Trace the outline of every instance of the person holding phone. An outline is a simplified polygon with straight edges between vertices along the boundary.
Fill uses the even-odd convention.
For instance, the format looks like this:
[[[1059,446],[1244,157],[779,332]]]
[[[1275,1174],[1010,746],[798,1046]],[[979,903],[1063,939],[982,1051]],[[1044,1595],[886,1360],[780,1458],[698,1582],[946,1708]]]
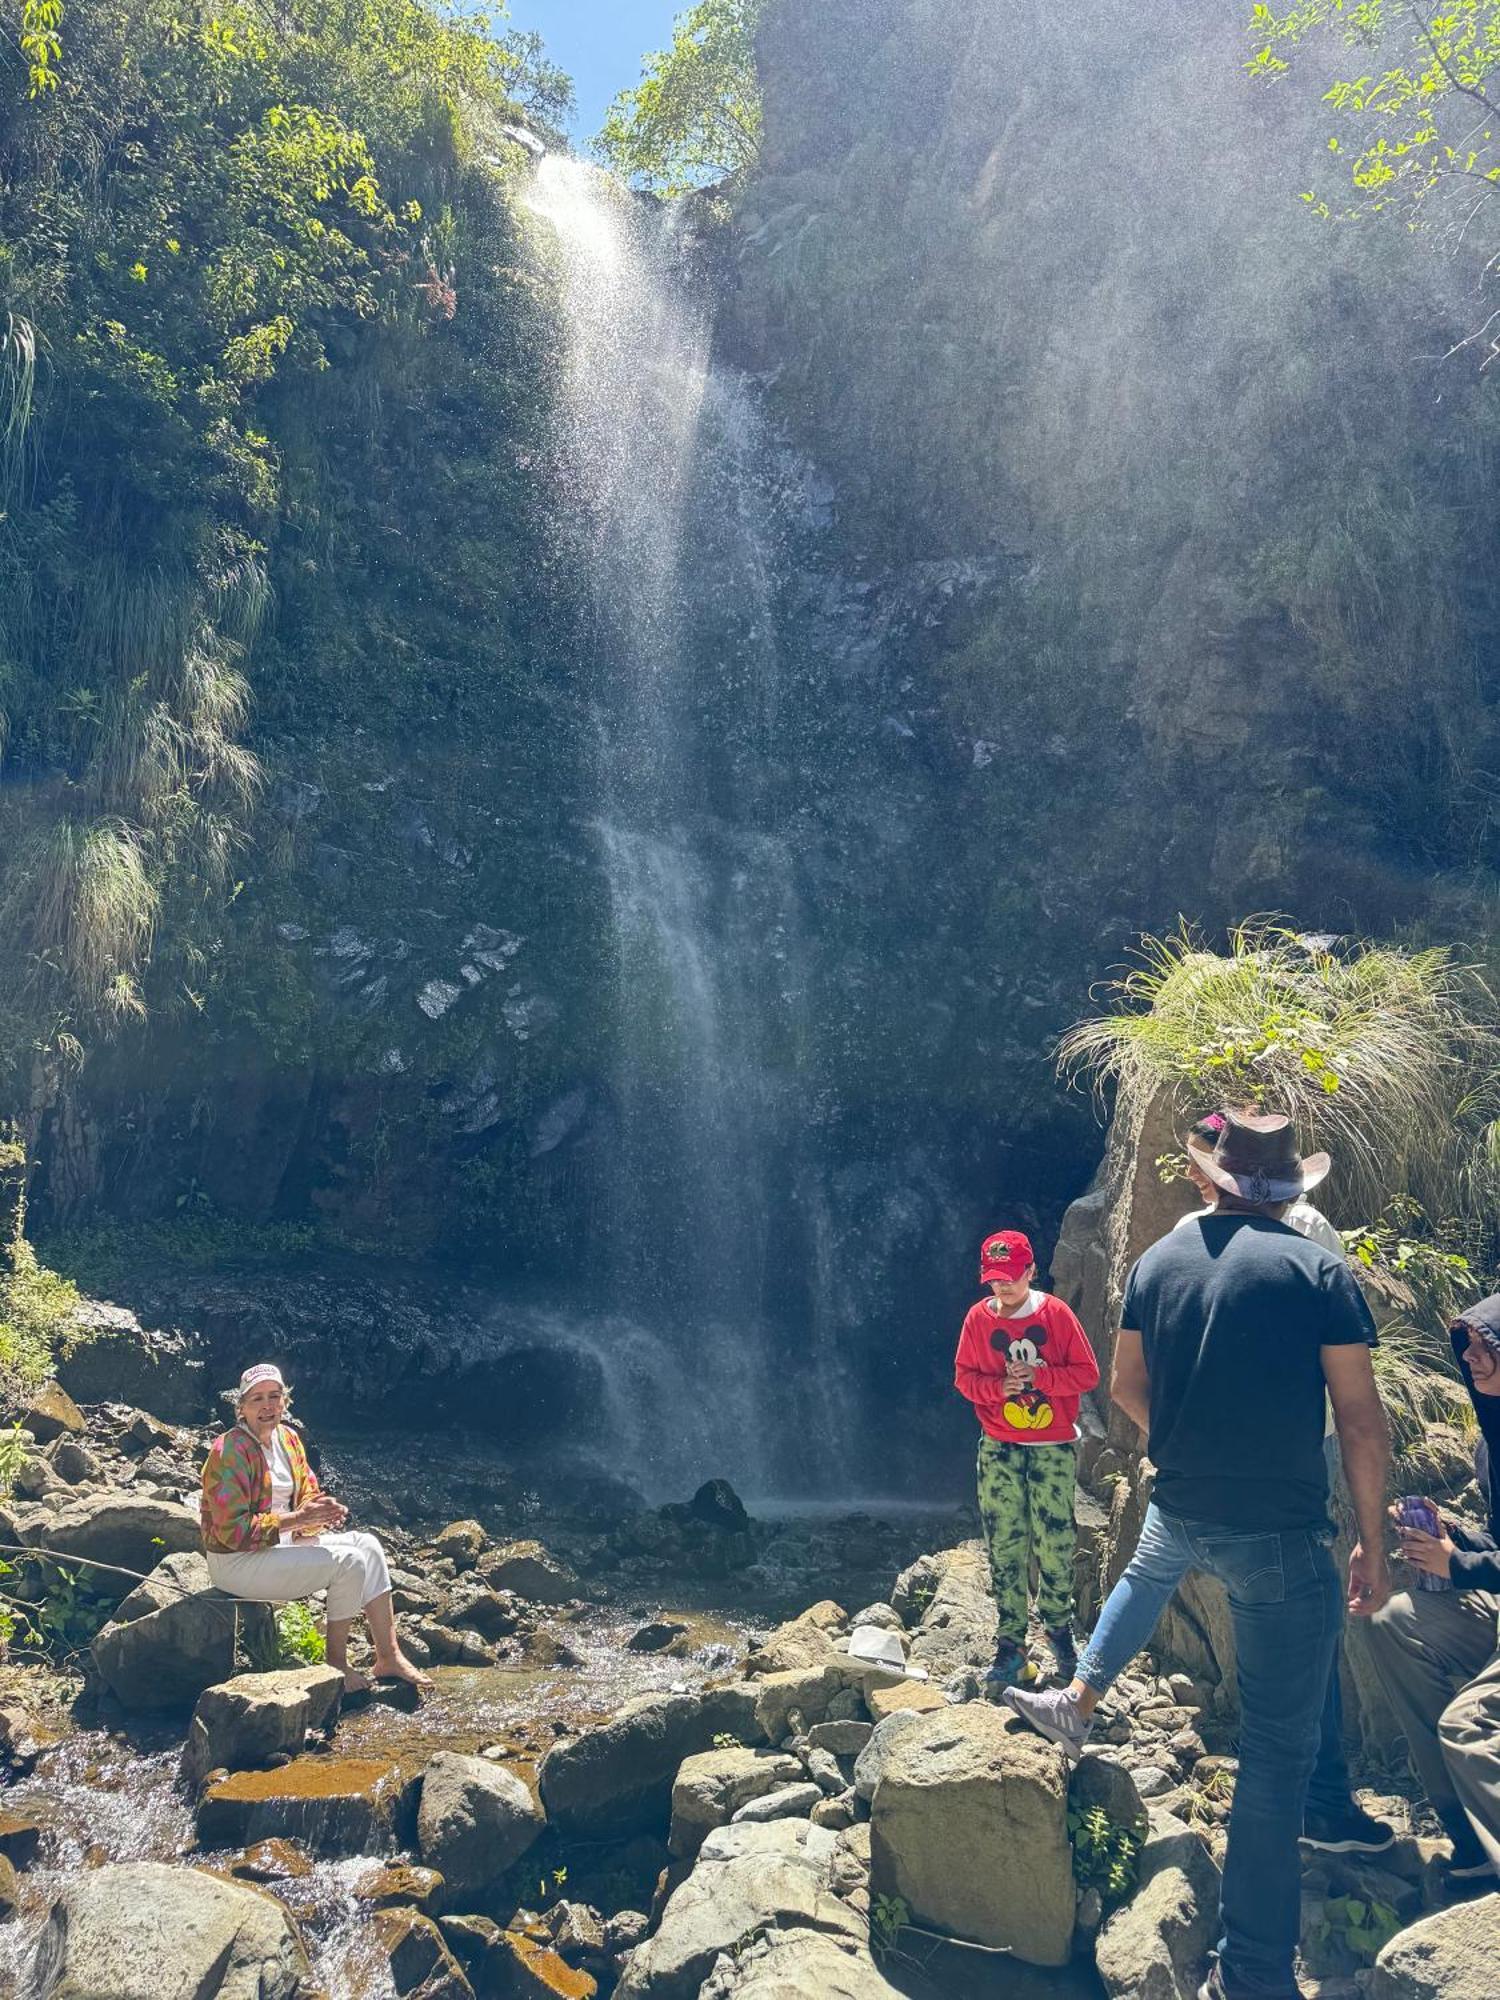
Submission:
[[[1454,1846],[1448,1874],[1453,1883],[1493,1888],[1500,1873],[1500,1489],[1500,1297],[1497,1293],[1464,1310],[1449,1328],[1452,1346],[1481,1431],[1475,1471],[1487,1505],[1488,1531],[1469,1529],[1440,1514],[1437,1535],[1401,1524],[1399,1508],[1393,1508],[1403,1559],[1417,1572],[1451,1583],[1448,1591],[1415,1590],[1397,1594],[1374,1616],[1369,1628],[1374,1663],[1406,1739],[1412,1765]]]

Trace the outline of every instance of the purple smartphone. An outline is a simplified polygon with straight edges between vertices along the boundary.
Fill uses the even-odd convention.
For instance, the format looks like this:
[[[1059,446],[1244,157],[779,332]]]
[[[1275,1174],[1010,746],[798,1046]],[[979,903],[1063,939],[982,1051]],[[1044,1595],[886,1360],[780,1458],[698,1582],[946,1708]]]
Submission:
[[[1397,1514],[1399,1524],[1436,1536],[1441,1533],[1441,1521],[1435,1509],[1422,1497],[1408,1495],[1399,1500]],[[1450,1591],[1453,1587],[1450,1579],[1416,1571],[1417,1588],[1428,1591]]]

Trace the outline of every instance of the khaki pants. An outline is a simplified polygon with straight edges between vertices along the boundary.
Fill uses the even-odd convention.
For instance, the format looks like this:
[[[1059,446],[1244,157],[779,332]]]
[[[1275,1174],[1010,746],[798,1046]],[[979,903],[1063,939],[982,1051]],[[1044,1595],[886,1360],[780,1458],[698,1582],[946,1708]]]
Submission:
[[[1411,1592],[1393,1596],[1371,1621],[1368,1629],[1374,1662],[1407,1741],[1411,1761],[1429,1799],[1452,1836],[1465,1840],[1465,1817],[1489,1858],[1500,1869],[1500,1600],[1486,1592]]]

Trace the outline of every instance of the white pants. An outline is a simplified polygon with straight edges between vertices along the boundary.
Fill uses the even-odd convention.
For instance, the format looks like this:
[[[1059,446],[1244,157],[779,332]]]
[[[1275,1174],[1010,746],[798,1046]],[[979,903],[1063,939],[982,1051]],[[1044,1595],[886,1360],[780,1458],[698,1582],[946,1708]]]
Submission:
[[[215,1586],[243,1599],[276,1603],[296,1600],[327,1589],[327,1617],[330,1622],[350,1622],[373,1599],[391,1590],[388,1567],[381,1545],[373,1535],[361,1532],[325,1533],[316,1539],[245,1552],[206,1551],[209,1573]]]

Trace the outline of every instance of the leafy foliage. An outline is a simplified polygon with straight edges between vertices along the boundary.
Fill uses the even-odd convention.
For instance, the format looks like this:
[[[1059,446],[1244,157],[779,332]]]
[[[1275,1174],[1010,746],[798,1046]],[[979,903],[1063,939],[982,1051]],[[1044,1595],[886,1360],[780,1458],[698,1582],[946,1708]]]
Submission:
[[[13,1400],[38,1386],[51,1371],[54,1346],[65,1334],[80,1299],[75,1284],[39,1263],[30,1243],[19,1239],[0,1248],[0,1399]]]
[[[1259,79],[1279,79],[1293,66],[1289,56],[1311,40],[1334,41],[1352,66],[1332,81],[1322,97],[1342,123],[1326,144],[1347,177],[1343,196],[1305,190],[1301,199],[1325,219],[1394,213],[1415,229],[1438,230],[1454,249],[1472,237],[1493,269],[1500,209],[1490,208],[1500,183],[1500,0],[1458,0],[1439,9],[1379,0],[1310,0],[1282,14],[1268,4],[1255,4],[1249,29],[1259,46],[1246,66]],[[1485,344],[1491,357],[1500,349],[1494,314],[1471,337]]]
[[[1142,1842],[1132,1829],[1113,1820],[1102,1806],[1097,1805],[1083,1809],[1069,1809],[1068,1827],[1073,1849],[1073,1872],[1079,1886],[1097,1888],[1106,1910],[1124,1901],[1135,1885]]]
[[[264,771],[250,744],[254,651],[273,603],[272,561],[295,512],[305,533],[319,518],[316,493],[296,475],[309,420],[302,399],[346,373],[439,333],[456,311],[455,263],[466,243],[453,198],[470,182],[497,185],[495,169],[472,166],[477,139],[525,98],[565,108],[568,87],[532,44],[495,41],[485,17],[411,0],[311,0],[292,15],[267,0],[231,0],[210,12],[159,0],[72,0],[64,63],[47,43],[48,82],[0,123],[0,750],[25,791],[0,808],[0,904],[10,941],[11,1060],[27,1050],[17,1024],[23,1008],[42,1047],[141,1012],[154,942],[168,946],[177,1003],[196,1003],[195,974],[250,831]],[[21,83],[16,56],[0,52],[0,91]]]
[[[617,97],[595,144],[599,153],[624,179],[671,196],[736,173],[754,161],[760,146],[762,112],[753,41],[761,0],[700,0],[676,20],[670,49],[646,57],[641,83]]]
[[[279,1606],[275,1616],[275,1622],[280,1665],[321,1664],[326,1660],[326,1641],[307,1605],[299,1601],[292,1601]]]
[[[1212,952],[1190,929],[1141,942],[1139,963],[1107,986],[1117,1010],[1073,1028],[1060,1041],[1057,1060],[1064,1072],[1115,1080],[1126,1103],[1139,1105],[1165,1089],[1185,1115],[1245,1101],[1292,1115],[1306,1144],[1327,1145],[1338,1158],[1341,1196],[1367,1214],[1381,1212],[1395,1189],[1411,1190],[1432,1213],[1443,1214],[1461,1198],[1466,1168],[1479,1142],[1476,1089],[1493,1073],[1500,1051],[1488,990],[1447,949],[1418,951],[1303,937],[1263,919],[1248,921],[1230,932],[1227,953]]]

